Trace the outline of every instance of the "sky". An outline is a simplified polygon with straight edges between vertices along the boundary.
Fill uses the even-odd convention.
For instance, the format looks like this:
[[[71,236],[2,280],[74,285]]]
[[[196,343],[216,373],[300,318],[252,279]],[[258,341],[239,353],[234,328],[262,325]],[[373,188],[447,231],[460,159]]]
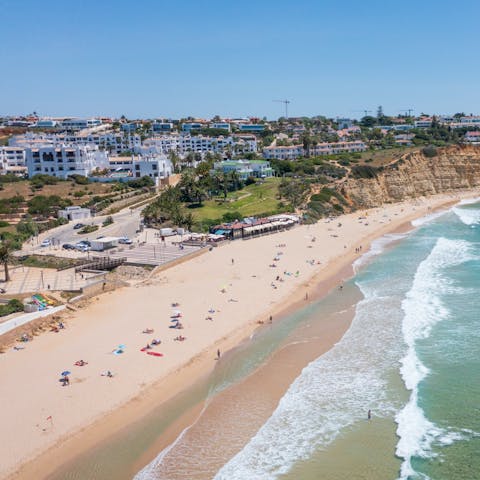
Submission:
[[[399,2],[384,0],[221,0],[0,0],[0,115],[28,114],[35,111],[42,116],[119,116],[123,114],[130,118],[230,117],[258,116],[272,119],[284,115],[284,105],[273,100],[289,99],[289,116],[361,117],[363,110],[375,110],[381,104],[385,114],[396,115],[411,107],[415,113],[480,113],[480,63],[478,59],[478,24],[480,5],[479,0],[403,0]]]

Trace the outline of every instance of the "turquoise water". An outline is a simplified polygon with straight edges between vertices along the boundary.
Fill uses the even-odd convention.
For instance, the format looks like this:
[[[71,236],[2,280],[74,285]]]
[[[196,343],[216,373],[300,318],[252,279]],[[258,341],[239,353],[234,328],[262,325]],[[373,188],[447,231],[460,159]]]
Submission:
[[[200,444],[181,436],[171,451],[167,449],[135,475],[136,480],[191,478],[226,480],[314,480],[361,480],[427,480],[472,480],[480,478],[480,248],[480,204],[460,205],[447,212],[416,223],[417,229],[406,235],[389,235],[375,242],[370,252],[355,263],[356,275],[344,288],[280,320],[237,349],[217,368],[212,376],[128,430],[128,434],[83,457],[52,478],[78,480],[86,478],[132,478],[131,466],[175,418],[198,402],[215,405],[213,399],[270,361],[276,351],[289,343],[309,340],[309,326],[343,310],[357,286],[364,298],[356,305],[355,317],[349,330],[331,350],[308,364],[290,386],[271,415],[252,437],[238,443],[234,455],[219,457],[222,446],[209,439]],[[183,471],[168,470],[163,464],[170,455],[183,467]],[[233,442],[231,432],[221,439],[222,425],[213,425],[220,443]],[[256,412],[254,408],[240,414],[247,423]],[[232,398],[235,407],[242,408],[241,398]],[[372,420],[366,419],[369,409],[372,413]],[[206,438],[200,427],[199,438]]]
[[[365,297],[358,305],[352,326],[340,343],[327,353],[309,364],[292,384],[269,419],[243,449],[222,467],[214,478],[219,480],[228,479],[360,478],[371,479],[480,479],[480,320],[480,204],[459,206],[440,216],[434,216],[424,223],[417,222],[418,229],[403,238],[391,235],[372,246],[375,253],[385,250],[381,255],[366,257],[356,265],[358,272],[354,280]],[[372,411],[372,421],[366,420],[368,410]]]

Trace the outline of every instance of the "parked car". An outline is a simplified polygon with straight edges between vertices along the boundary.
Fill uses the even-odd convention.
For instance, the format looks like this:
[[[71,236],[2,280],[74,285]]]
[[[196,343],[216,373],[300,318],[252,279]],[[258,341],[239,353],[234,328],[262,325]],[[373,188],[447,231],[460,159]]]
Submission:
[[[133,243],[132,240],[127,237],[120,237],[118,241],[119,244],[128,244],[128,245]]]
[[[105,235],[101,235],[96,238],[99,239],[105,238]]]
[[[67,243],[62,245],[62,248],[66,250],[74,250],[75,248],[75,246],[71,244],[70,244]]]
[[[76,244],[75,246],[76,250],[83,252],[86,252],[90,250],[90,247],[84,244]]]
[[[86,225],[82,223],[78,223],[74,225],[73,228],[74,229],[76,230],[84,227]]]
[[[44,239],[41,243],[41,247],[47,247],[51,246],[51,240],[47,238],[48,239]]]

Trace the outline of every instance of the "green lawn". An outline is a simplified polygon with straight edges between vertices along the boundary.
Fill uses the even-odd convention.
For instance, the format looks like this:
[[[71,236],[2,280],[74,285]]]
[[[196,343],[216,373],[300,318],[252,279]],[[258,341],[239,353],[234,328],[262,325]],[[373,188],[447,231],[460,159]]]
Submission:
[[[201,223],[206,220],[220,219],[225,213],[239,211],[243,217],[252,216],[256,216],[267,213],[272,213],[277,211],[279,201],[277,197],[278,188],[281,178],[270,178],[261,184],[252,184],[238,191],[229,193],[225,203],[222,199],[205,201],[202,207],[191,209],[196,221]]]

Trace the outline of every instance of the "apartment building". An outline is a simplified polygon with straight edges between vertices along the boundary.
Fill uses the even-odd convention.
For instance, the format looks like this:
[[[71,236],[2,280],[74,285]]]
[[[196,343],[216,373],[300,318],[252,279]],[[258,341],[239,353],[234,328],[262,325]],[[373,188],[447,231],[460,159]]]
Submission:
[[[214,122],[210,124],[209,127],[214,129],[225,130],[229,132],[231,131],[231,125],[227,122]]]
[[[432,119],[430,118],[423,118],[419,120],[416,120],[414,123],[415,128],[430,128],[432,124]]]
[[[169,132],[173,131],[174,127],[173,123],[167,122],[153,122],[151,128],[153,133],[162,133]]]
[[[145,140],[140,148],[135,148],[136,153],[161,153],[165,154],[171,151],[173,151],[180,155],[186,155],[188,152],[206,154],[207,152],[223,154],[230,151],[233,154],[255,152],[257,151],[257,139],[252,135],[236,135],[215,137],[182,135],[166,135],[153,137]]]
[[[96,145],[76,145],[72,146],[64,145],[42,145],[44,146],[28,147],[25,149],[26,163],[28,174],[31,177],[37,174],[46,174],[65,179],[71,175],[76,175],[89,176],[90,173],[97,169],[102,170],[109,167],[108,157],[106,151],[100,151]]]
[[[26,162],[25,149],[21,147],[3,146],[5,147],[0,147],[0,174],[13,174],[22,176],[27,173]]]
[[[336,142],[332,143],[326,142],[310,146],[310,155],[314,156],[334,154],[344,153],[363,152],[368,148],[363,141],[352,141],[350,142]],[[297,158],[304,157],[306,153],[302,145],[294,145],[292,146],[271,146],[263,148],[263,156],[267,159],[272,159],[293,160]]]
[[[165,179],[172,175],[173,169],[172,164],[166,155],[158,154],[152,154],[148,155],[143,155],[127,157],[110,157],[109,162],[109,169],[110,173],[106,179],[118,179],[121,175],[127,180],[130,178],[140,178],[146,176],[151,177],[155,182],[157,187],[161,180]]]
[[[91,144],[96,146],[113,154],[119,154],[128,151],[132,151],[141,145],[141,139],[139,135],[133,134],[126,134],[122,132],[105,132],[99,133],[79,132],[75,134],[36,134],[29,132],[23,135],[17,135],[10,138],[9,145],[13,146],[30,147],[47,144],[56,145],[72,144],[73,145],[86,145]]]
[[[189,132],[192,130],[204,128],[206,125],[202,124],[204,123],[196,122],[188,122],[186,123],[182,123],[181,128],[183,132]]]
[[[103,123],[100,119],[92,118],[83,119],[75,118],[67,119],[62,121],[62,127],[68,130],[81,130],[86,128],[90,128],[99,126]]]

